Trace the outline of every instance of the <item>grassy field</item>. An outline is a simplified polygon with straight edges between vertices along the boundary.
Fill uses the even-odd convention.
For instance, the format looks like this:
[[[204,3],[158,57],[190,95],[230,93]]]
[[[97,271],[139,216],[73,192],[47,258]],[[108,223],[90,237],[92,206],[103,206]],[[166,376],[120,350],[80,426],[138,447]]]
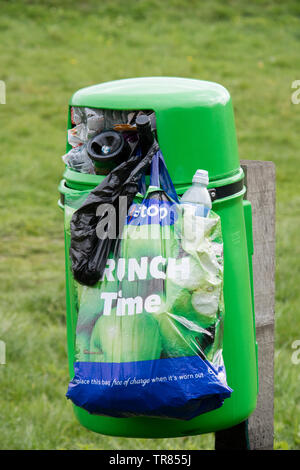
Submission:
[[[6,105],[0,105],[1,184],[0,265],[0,338],[7,343],[7,365],[0,365],[0,449],[198,449],[213,448],[213,435],[165,440],[148,440],[112,438],[94,434],[80,427],[73,416],[71,405],[64,397],[68,381],[66,348],[63,228],[62,214],[57,205],[57,186],[64,169],[60,156],[64,153],[67,103],[75,89],[104,81],[135,76],[162,75],[192,77],[219,82],[229,89],[233,99],[241,159],[274,160],[277,170],[277,222],[275,444],[277,449],[300,449],[300,367],[291,363],[292,342],[300,338],[299,285],[300,281],[299,254],[300,191],[299,146],[300,106],[291,104],[292,82],[300,77],[300,4],[296,1],[229,1],[214,1],[176,0],[81,1],[76,0],[18,1],[0,1],[0,80],[5,80],[7,89]]]

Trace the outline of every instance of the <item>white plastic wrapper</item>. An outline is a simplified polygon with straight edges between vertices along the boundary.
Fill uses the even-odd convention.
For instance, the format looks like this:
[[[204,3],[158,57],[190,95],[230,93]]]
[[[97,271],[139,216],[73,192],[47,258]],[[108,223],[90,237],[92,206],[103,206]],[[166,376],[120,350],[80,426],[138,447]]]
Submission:
[[[69,167],[79,172],[86,173],[94,174],[95,172],[93,163],[88,154],[86,150],[86,145],[80,145],[73,148],[66,154],[62,156],[62,161]]]

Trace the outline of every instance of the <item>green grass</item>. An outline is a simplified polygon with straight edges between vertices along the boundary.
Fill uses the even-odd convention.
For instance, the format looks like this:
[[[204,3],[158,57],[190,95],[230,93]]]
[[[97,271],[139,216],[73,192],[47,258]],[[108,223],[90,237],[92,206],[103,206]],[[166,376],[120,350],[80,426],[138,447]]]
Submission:
[[[275,406],[275,448],[300,449],[300,366],[291,364],[292,342],[300,337],[299,287],[300,277],[299,261],[300,179],[299,152],[300,105],[291,105],[291,83],[299,78],[300,6],[297,1],[234,1],[226,2],[214,0],[209,2],[191,0],[81,1],[75,0],[21,1],[0,1],[0,79],[7,83],[7,105],[0,105],[1,178],[0,271],[0,338],[7,344],[7,364],[0,366],[0,449],[190,449],[213,448],[213,435],[163,440],[120,439],[97,435],[79,426],[64,396],[68,382],[65,325],[63,229],[62,215],[57,206],[57,186],[63,170],[60,156],[64,153],[67,104],[71,94],[79,88],[108,80],[137,76],[158,75],[193,77],[219,82],[229,89],[233,98],[240,153],[241,158],[275,161],[277,174],[277,236]]]

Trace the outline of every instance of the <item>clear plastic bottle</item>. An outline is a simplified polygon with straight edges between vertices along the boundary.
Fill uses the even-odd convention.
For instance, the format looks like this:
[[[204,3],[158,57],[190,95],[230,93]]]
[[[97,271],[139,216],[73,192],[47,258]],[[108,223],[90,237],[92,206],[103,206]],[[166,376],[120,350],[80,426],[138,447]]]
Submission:
[[[195,210],[194,214],[198,216],[207,217],[212,207],[212,204],[209,192],[208,191],[207,186],[209,182],[208,172],[205,170],[198,169],[194,175],[192,182],[192,186],[185,192],[181,198],[181,204],[195,205]]]

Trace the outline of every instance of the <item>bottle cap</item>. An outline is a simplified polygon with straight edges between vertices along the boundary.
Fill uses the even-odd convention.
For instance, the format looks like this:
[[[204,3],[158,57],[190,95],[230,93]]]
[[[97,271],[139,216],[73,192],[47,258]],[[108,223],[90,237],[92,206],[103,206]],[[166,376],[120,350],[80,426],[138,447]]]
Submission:
[[[208,171],[204,170],[198,169],[194,175],[192,181],[194,183],[199,183],[203,184],[208,185],[209,181]]]
[[[142,115],[137,116],[136,121],[136,125],[139,127],[144,127],[150,124],[151,124],[151,122],[149,116],[144,114],[140,114]]]

